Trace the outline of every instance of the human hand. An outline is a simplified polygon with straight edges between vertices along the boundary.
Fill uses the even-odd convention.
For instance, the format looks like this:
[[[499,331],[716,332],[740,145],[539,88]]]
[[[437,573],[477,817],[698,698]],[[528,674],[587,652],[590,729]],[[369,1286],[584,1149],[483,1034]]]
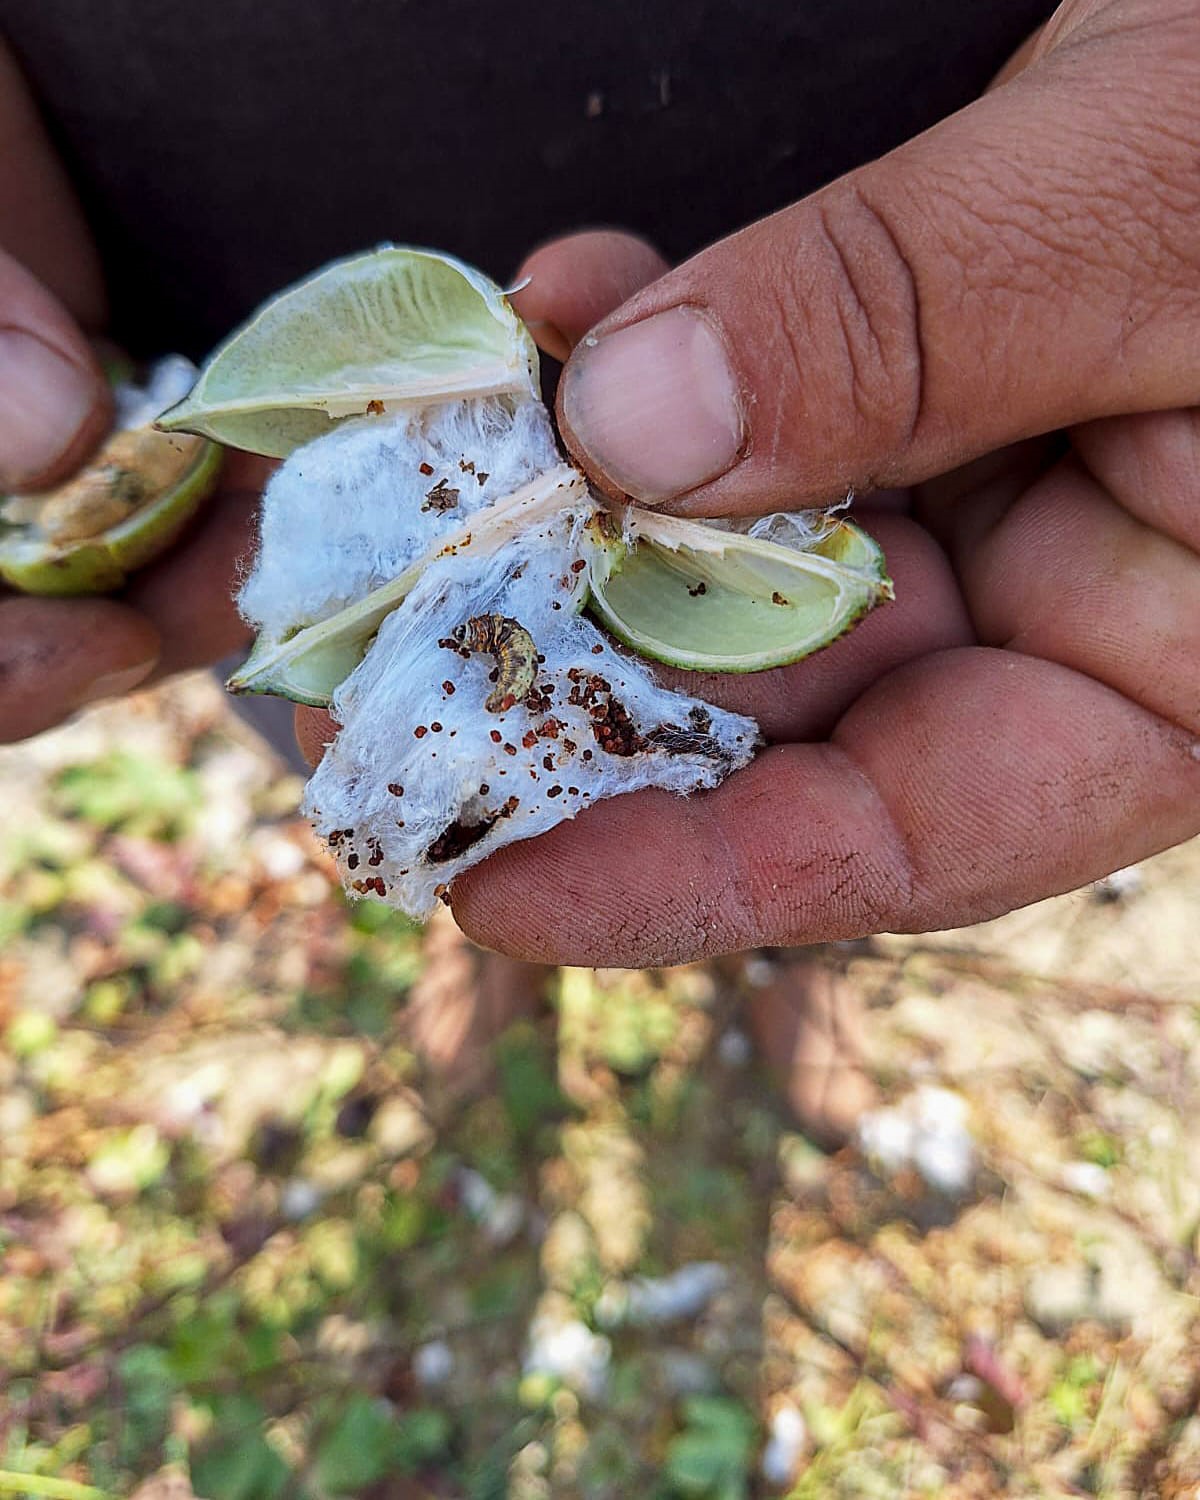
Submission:
[[[12,59],[0,45],[0,490],[42,487],[65,477],[88,456],[104,435],[111,417],[108,391],[90,340],[104,325],[103,281],[92,240]],[[72,599],[32,598],[0,590],[0,742],[18,740],[52,726],[86,703],[119,694],[178,670],[214,661],[238,647],[247,637],[231,600],[237,557],[248,548],[253,502],[267,468],[261,460],[231,455],[217,491],[184,542],[142,573],[119,595]]]
[[[566,963],[662,964],[759,944],[788,944],[971,923],[1080,884],[1200,831],[1200,413],[1200,35],[1197,7],[1165,0],[1087,0],[1063,6],[994,92],[896,152],[661,276],[646,247],[617,236],[587,236],[543,248],[523,270],[535,276],[520,305],[552,352],[563,354],[608,313],[567,363],[559,393],[562,430],[577,460],[606,488],[688,515],[754,514],[891,486],[911,487],[911,517],[859,515],[885,544],[899,599],[817,658],[769,674],[696,683],[697,692],[757,716],[771,747],[714,793],[684,801],[651,792],[612,800],[531,843],[510,846],[454,883],[453,910],[468,934],[512,954]]]

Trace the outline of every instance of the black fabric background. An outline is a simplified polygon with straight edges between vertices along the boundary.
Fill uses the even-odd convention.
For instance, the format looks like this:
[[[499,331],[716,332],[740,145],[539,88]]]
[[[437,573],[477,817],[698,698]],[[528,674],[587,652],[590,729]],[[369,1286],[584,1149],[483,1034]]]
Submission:
[[[676,259],[885,151],[970,100],[1051,7],[1046,0],[518,0],[87,0],[0,0],[0,26],[24,63],[85,202],[106,259],[117,334],[137,351],[179,347],[198,357],[266,295],[333,256],[389,239],[448,249],[505,280],[528,249],[547,236],[592,223],[636,228]]]

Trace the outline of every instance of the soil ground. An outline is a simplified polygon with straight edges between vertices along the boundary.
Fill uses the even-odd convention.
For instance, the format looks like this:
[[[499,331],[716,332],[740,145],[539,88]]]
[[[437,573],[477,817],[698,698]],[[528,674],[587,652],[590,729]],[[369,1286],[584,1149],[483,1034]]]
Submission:
[[[550,1004],[502,1036],[493,1085],[457,1101],[417,1061],[409,1015],[422,993],[473,1004],[479,966],[451,933],[428,935],[376,905],[346,906],[296,809],[300,784],[229,713],[216,687],[193,677],[0,755],[0,1493],[82,1500],[484,1497],[1017,1496],[1196,1497],[1200,1482],[1200,843],[1176,849],[1098,886],[969,930],[822,949],[819,961],[866,1003],[866,1063],[880,1096],[852,1144],[828,1153],[790,1127],[745,1038],[741,1005],[777,975],[771,956],[658,972],[530,972]]]

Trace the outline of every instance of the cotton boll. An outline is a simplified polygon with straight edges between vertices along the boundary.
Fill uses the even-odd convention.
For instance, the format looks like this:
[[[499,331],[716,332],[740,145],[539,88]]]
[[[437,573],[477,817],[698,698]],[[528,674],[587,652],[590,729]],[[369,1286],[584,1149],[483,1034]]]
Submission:
[[[760,1461],[760,1471],[765,1481],[774,1488],[783,1489],[792,1483],[802,1460],[808,1440],[808,1428],[803,1416],[797,1408],[791,1405],[785,1405],[776,1410],[769,1424],[769,1436]]]
[[[309,783],[305,808],[334,852],[350,890],[381,896],[420,919],[454,876],[509,842],[538,835],[608,795],[654,786],[685,793],[711,787],[751,758],[759,738],[754,722],[660,687],[641,660],[620,655],[579,609],[586,591],[589,532],[575,510],[557,512],[483,558],[467,549],[430,563],[413,592],[382,624],[374,645],[334,697],[333,716],[344,726]],[[496,659],[457,645],[455,633],[483,615],[518,622],[540,656],[533,689],[499,713],[486,707],[495,687]]]
[[[282,638],[297,628],[328,617],[398,575],[443,536],[460,529],[468,519],[560,462],[547,412],[540,403],[495,397],[349,421],[292,454],[275,474],[264,493],[258,557],[238,599],[243,615],[269,638]]]
[[[655,1325],[699,1316],[718,1293],[729,1284],[730,1276],[725,1266],[715,1262],[694,1262],[681,1267],[668,1276],[655,1278],[639,1278],[629,1284],[625,1320],[635,1326]]]
[[[583,1323],[575,1319],[560,1319],[549,1310],[535,1316],[530,1328],[529,1343],[523,1365],[525,1375],[545,1375],[559,1380],[580,1394],[593,1399],[600,1397],[606,1388],[611,1360],[611,1344],[606,1337],[594,1333]]]

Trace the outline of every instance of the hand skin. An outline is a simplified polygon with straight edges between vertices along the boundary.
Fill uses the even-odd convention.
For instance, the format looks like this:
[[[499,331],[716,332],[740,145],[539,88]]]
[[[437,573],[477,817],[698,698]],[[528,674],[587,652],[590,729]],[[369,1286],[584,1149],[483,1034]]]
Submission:
[[[820,656],[789,669],[700,685],[718,701],[757,714],[771,747],[713,793],[686,800],[649,792],[613,799],[535,841],[509,846],[453,884],[453,912],[472,938],[518,957],[573,964],[657,966],[762,944],[783,945],[970,924],[1088,881],[1200,832],[1200,160],[1200,11],[1192,0],[1088,0],[1063,6],[985,98],[888,156],[667,272],[643,243],[608,233],[546,245],[525,264],[521,308],[554,353],[574,347],[559,388],[560,422],[575,458],[598,483],[685,515],[755,514],[885,487],[908,487],[909,515],[859,515],[885,542],[898,598]]]
[[[0,494],[7,488],[37,488],[64,478],[87,457],[106,433],[112,407],[90,342],[105,326],[105,297],[98,259],[83,218],[11,56],[0,43]],[[259,459],[230,455],[217,492],[181,542],[118,595],[65,600],[21,596],[0,587],[0,743],[18,740],[51,727],[86,703],[113,696],[186,668],[209,664],[242,645],[247,635],[230,599],[239,556],[249,547],[255,500],[269,466]]]

